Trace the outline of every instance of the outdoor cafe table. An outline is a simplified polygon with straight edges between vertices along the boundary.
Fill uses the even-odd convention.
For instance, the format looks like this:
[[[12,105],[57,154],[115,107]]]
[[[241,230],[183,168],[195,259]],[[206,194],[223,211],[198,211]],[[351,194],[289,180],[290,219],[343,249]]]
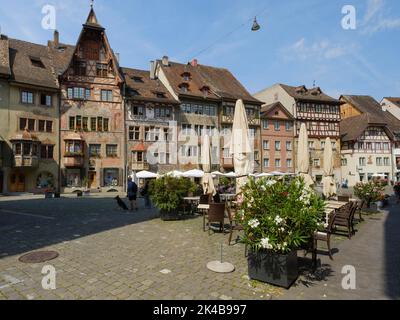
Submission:
[[[346,202],[331,201],[327,201],[326,203],[326,207],[330,209],[339,209],[343,207],[348,203]]]

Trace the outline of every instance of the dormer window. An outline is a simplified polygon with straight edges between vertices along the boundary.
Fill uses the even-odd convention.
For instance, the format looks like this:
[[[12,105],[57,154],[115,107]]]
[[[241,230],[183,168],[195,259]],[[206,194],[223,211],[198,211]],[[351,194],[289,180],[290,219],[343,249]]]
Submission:
[[[182,75],[183,80],[187,82],[189,82],[191,79],[191,74],[188,72],[184,72]]]
[[[179,88],[182,93],[187,93],[189,90],[189,85],[185,83],[183,83],[179,85]]]
[[[143,78],[138,76],[133,76],[132,79],[134,82],[139,83],[144,83]]]
[[[30,57],[31,64],[35,67],[42,68],[44,69],[45,67],[43,63],[40,58],[32,57]]]
[[[157,98],[163,99],[166,98],[165,93],[161,92],[156,92],[153,94],[155,94]]]
[[[210,92],[210,88],[208,86],[204,86],[200,89],[204,96],[208,96],[209,92]]]
[[[140,95],[138,91],[134,89],[130,88],[128,90],[129,94],[133,96],[137,96]]]
[[[296,94],[297,93],[303,94],[307,92],[307,88],[303,85],[304,86],[300,86],[295,89],[296,90]]]

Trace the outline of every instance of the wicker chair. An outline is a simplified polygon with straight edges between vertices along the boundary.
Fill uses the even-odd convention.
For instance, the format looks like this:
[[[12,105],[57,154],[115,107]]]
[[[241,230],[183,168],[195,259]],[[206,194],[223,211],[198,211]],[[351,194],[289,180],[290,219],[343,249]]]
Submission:
[[[232,209],[228,206],[227,205],[227,209],[230,226],[230,233],[228,243],[228,245],[231,245],[232,238],[234,230],[235,231],[243,231],[244,229],[242,225],[238,224],[235,220],[235,215],[236,213],[234,209]]]
[[[211,223],[214,222],[218,222],[220,225],[220,230],[221,232],[225,232],[224,226],[225,214],[225,210],[226,208],[225,203],[211,203],[210,206],[207,217],[207,222],[208,226],[209,234],[211,233]]]
[[[339,202],[349,202],[350,200],[350,196],[347,196],[341,195],[337,197]]]
[[[337,210],[334,223],[335,228],[338,226],[346,228],[348,232],[348,237],[350,240],[352,236],[355,232],[354,227],[354,216],[357,209],[357,204],[353,202],[351,202],[341,209]]]
[[[207,205],[211,203],[211,194],[205,194],[201,195],[200,196],[199,204],[202,205],[206,204]],[[205,233],[206,229],[206,214],[207,214],[206,210],[199,210],[199,212],[198,213],[203,215],[203,230]]]
[[[330,241],[333,228],[336,215],[336,213],[332,213],[329,217],[329,220],[327,228],[322,232],[315,232],[313,238],[313,249],[315,257],[315,258],[313,257],[313,261],[314,259],[316,260],[316,253],[318,244],[318,241],[323,241],[327,243],[328,249],[328,253],[331,260],[333,260],[332,254],[331,251],[331,245]]]

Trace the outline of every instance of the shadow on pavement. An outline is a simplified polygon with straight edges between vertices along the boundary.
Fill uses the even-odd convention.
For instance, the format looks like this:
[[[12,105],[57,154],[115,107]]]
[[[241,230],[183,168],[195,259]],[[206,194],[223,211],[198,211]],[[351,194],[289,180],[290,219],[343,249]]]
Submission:
[[[389,207],[389,211],[388,216],[385,223],[385,242],[384,246],[385,254],[385,289],[386,293],[390,298],[395,299],[400,299],[400,204],[397,204],[395,199],[393,197],[391,200],[391,206]]]
[[[109,230],[143,222],[151,220],[159,217],[158,210],[154,209],[149,210],[141,209],[133,212],[120,210],[113,197],[98,197],[23,200],[18,198],[10,201],[0,201],[0,257],[17,255],[36,250],[56,244],[77,239]]]

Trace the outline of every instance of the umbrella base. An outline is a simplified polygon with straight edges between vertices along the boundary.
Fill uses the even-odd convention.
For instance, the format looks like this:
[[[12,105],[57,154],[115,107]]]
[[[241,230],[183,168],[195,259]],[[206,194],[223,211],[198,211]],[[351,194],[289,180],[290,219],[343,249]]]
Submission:
[[[234,265],[230,264],[232,263],[225,262],[223,263],[219,261],[212,261],[207,264],[207,268],[212,271],[218,273],[230,273],[234,271],[235,269]]]

